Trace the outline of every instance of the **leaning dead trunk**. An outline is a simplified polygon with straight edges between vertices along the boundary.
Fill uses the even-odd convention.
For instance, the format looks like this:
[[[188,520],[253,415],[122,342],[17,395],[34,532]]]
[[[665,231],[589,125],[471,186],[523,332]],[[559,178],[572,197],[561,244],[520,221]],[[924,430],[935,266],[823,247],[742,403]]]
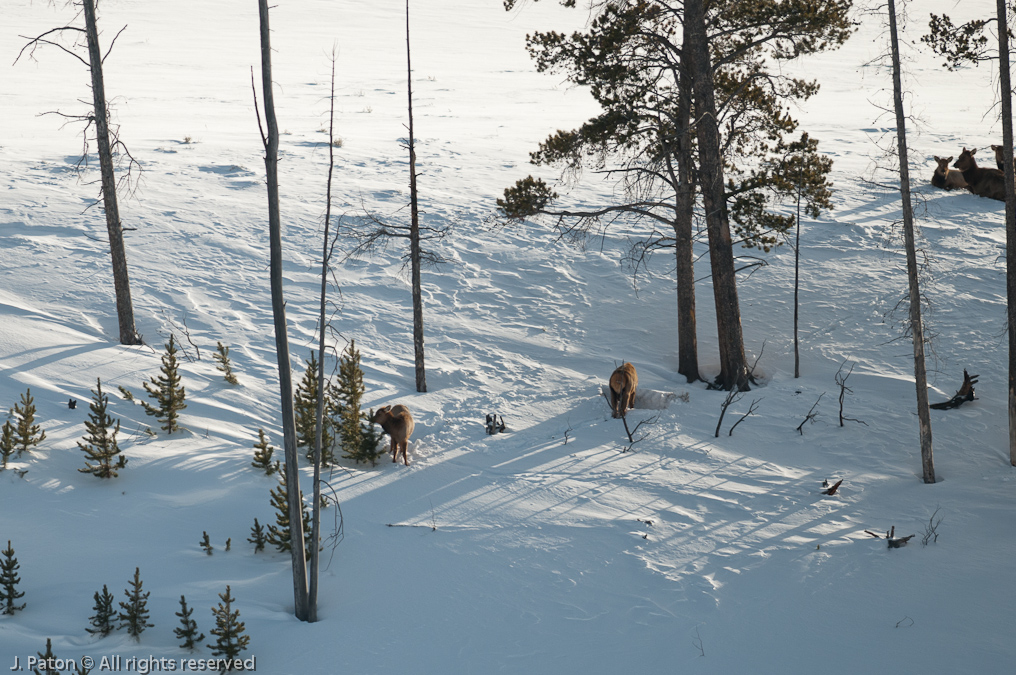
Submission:
[[[1005,183],[1007,262],[1006,288],[1007,293],[1008,357],[1009,372],[1008,391],[1009,448],[1010,464],[1016,467],[1016,195],[1014,191],[1013,146],[1014,141],[1011,97],[1006,93],[1012,91],[1010,76],[1009,39],[1007,31],[999,30],[999,65],[1001,100]],[[1008,26],[1006,0],[996,0],[998,26]]]
[[[121,345],[137,345],[142,343],[141,336],[136,332],[122,227],[119,215],[112,155],[109,135],[108,116],[102,71],[102,56],[98,40],[94,0],[82,0],[85,22],[93,98],[97,148],[99,159],[103,201],[110,247],[120,338]]]
[[[903,107],[899,49],[896,19],[895,0],[888,0],[892,65],[893,94],[897,128],[897,146],[899,161],[904,232],[909,285],[910,325],[913,342],[914,361],[923,476],[924,483],[936,483],[935,477],[925,361],[923,330],[920,303],[921,298],[919,286],[914,231],[914,221],[911,200],[905,125],[906,119]]]
[[[294,591],[295,616],[302,621],[310,620],[302,511],[297,458],[297,440],[292,388],[292,379],[283,288],[280,203],[278,185],[278,154],[279,134],[275,113],[272,87],[270,33],[267,0],[259,0],[262,70],[262,80],[267,136],[263,137],[264,144],[269,213],[270,257],[270,279],[280,390],[289,519]]]
[[[407,78],[408,90],[408,138],[409,157],[411,210],[410,245],[413,316],[413,327],[416,385],[418,392],[427,392],[424,359],[424,336],[421,279],[421,250],[419,221],[416,164],[415,143],[412,105],[413,101],[411,73],[409,15],[409,0],[406,4]]]

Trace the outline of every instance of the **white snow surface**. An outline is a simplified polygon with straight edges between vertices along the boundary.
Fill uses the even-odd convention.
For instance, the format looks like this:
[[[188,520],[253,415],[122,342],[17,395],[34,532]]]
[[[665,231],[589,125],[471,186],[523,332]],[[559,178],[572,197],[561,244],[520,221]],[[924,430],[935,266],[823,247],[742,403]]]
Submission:
[[[0,620],[0,667],[24,666],[51,639],[58,658],[108,657],[165,659],[175,667],[211,652],[185,653],[173,633],[182,594],[206,636],[219,595],[230,585],[260,673],[1008,673],[1015,661],[1016,476],[1007,452],[1003,204],[931,188],[932,155],[957,155],[966,145],[992,166],[989,143],[1001,143],[990,65],[951,74],[919,42],[931,10],[970,19],[976,7],[940,0],[915,3],[907,33],[911,163],[932,314],[931,400],[945,400],[959,387],[964,369],[980,375],[976,402],[932,415],[937,484],[922,483],[911,346],[885,316],[907,288],[898,225],[901,208],[892,173],[872,170],[893,133],[887,68],[871,62],[886,46],[880,17],[858,13],[859,30],[842,49],[791,65],[823,86],[795,115],[834,160],[835,209],[802,227],[801,379],[793,378],[793,250],[782,245],[739,288],[746,346],[761,383],[728,409],[719,438],[713,435],[725,395],[676,373],[676,299],[670,257],[664,251],[634,283],[623,254],[645,229],[616,225],[579,246],[558,240],[546,224],[493,229],[489,220],[502,189],[530,173],[557,181],[555,170],[529,166],[527,154],[556,129],[574,128],[597,110],[588,94],[555,75],[537,73],[524,48],[527,31],[580,29],[588,15],[545,0],[506,14],[497,0],[428,0],[412,6],[413,75],[423,223],[454,228],[436,248],[449,262],[423,272],[428,393],[415,393],[410,292],[400,247],[336,266],[335,349],[354,338],[362,354],[367,406],[404,402],[417,418],[408,467],[385,460],[375,468],[343,464],[325,476],[341,505],[345,535],[321,575],[319,623],[295,620],[289,556],[248,545],[252,521],[274,522],[270,479],[249,466],[258,427],[282,446],[269,285],[263,153],[252,99],[251,66],[260,91],[257,5],[247,2],[105,0],[99,7],[103,48],[126,25],[105,63],[106,88],[122,138],[145,170],[135,199],[121,199],[137,324],[150,347],[119,346],[106,238],[93,155],[79,177],[80,128],[44,112],[87,113],[90,94],[85,66],[50,45],[12,64],[28,37],[75,20],[64,4],[7,0],[0,25],[3,88],[0,92],[0,403],[6,411],[30,387],[47,440],[0,475],[1,541],[16,550],[27,608]],[[271,12],[289,331],[296,377],[314,343],[325,184],[330,51],[337,49],[335,214],[352,218],[368,209],[399,220],[408,214],[404,3],[392,0],[279,2]],[[188,404],[181,433],[150,438],[142,430],[158,423],[115,393],[118,384],[141,396],[171,332],[195,359],[181,364]],[[96,377],[110,393],[129,466],[109,482],[81,473],[83,424]],[[136,643],[122,630],[100,640],[85,632],[95,593],[106,584],[120,601],[135,567],[140,568],[153,624]],[[635,363],[645,389],[689,395],[662,411],[632,410],[627,421],[646,435],[629,453],[621,421],[612,419],[599,387],[622,359]],[[707,258],[698,261],[698,336],[703,374],[719,371]],[[603,204],[614,187],[590,171],[558,189],[567,204]],[[240,386],[225,384],[210,358],[219,339],[230,347]],[[853,365],[844,413],[863,422],[839,426],[835,372]],[[865,531],[918,535],[898,551]],[[486,437],[484,415],[503,414],[508,432]],[[934,512],[941,518],[937,542],[919,542]],[[820,495],[822,480],[842,480],[835,497]],[[216,549],[210,557],[197,545],[205,530]],[[795,430],[821,395],[815,421]],[[310,469],[301,458],[303,490],[310,493]],[[757,399],[756,413],[727,432]]]

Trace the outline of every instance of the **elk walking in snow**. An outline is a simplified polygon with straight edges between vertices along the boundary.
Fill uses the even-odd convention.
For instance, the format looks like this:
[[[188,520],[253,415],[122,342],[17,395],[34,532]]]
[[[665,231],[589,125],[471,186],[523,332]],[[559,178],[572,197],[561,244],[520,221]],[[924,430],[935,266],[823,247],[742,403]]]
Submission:
[[[371,422],[379,424],[390,437],[390,449],[393,459],[393,463],[397,462],[398,455],[401,451],[405,466],[408,466],[408,441],[414,429],[414,421],[411,413],[405,405],[399,404],[393,406],[389,405],[377,410]]]

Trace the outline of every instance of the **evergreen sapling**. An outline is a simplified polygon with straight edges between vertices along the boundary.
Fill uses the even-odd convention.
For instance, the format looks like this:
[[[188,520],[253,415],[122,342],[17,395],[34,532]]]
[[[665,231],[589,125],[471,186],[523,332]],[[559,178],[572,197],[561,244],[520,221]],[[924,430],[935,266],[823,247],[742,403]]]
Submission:
[[[157,378],[152,376],[149,382],[142,383],[150,398],[156,400],[156,406],[143,401],[141,403],[147,414],[156,417],[165,431],[170,434],[179,429],[179,411],[186,408],[185,399],[185,389],[182,385],[176,355],[178,351],[174,337],[171,333],[169,341],[166,345],[166,352],[162,357],[161,375]]]
[[[142,592],[142,583],[139,569],[137,567],[133,578],[129,583],[129,588],[124,590],[128,600],[127,602],[119,602],[119,606],[124,611],[119,612],[120,628],[126,627],[129,635],[139,642],[141,633],[148,627],[153,627],[154,624],[148,623],[149,613],[147,609],[147,602],[150,592]]]
[[[15,601],[24,596],[24,592],[19,592],[16,587],[21,581],[17,571],[20,566],[9,539],[7,549],[0,552],[3,557],[0,561],[0,605],[2,605],[2,614],[9,615],[24,608],[26,604],[15,605]]]
[[[259,428],[258,432],[259,438],[258,442],[254,444],[254,454],[252,464],[253,467],[263,470],[266,475],[271,475],[279,470],[279,460],[272,461],[272,457],[275,449],[269,445],[267,438],[263,429]]]
[[[383,435],[378,431],[378,427],[372,422],[374,415],[374,410],[371,408],[361,424],[361,434],[360,451],[357,460],[359,462],[370,462],[372,466],[376,466],[378,457],[386,453],[384,446],[379,446]]]
[[[223,376],[226,382],[233,385],[239,385],[238,380],[232,370],[232,366],[229,357],[229,348],[218,341],[217,344],[217,353],[213,355],[213,359],[217,362],[216,369],[223,372]]]
[[[245,624],[239,620],[239,610],[232,610],[232,602],[236,599],[231,596],[230,586],[227,585],[226,593],[218,595],[221,601],[217,607],[213,607],[212,611],[217,626],[209,631],[216,637],[216,643],[211,647],[213,657],[224,659],[230,661],[237,658],[241,652],[248,648],[250,637],[244,634],[245,630]]]
[[[315,353],[311,352],[310,358],[307,363],[307,368],[294,396],[294,405],[298,445],[308,448],[307,455],[309,460],[313,460],[313,450],[316,441],[317,407],[318,390],[320,385],[318,375],[318,361]],[[327,466],[330,462],[333,439],[331,430],[325,414],[322,433],[322,464]]]
[[[8,460],[15,450],[14,439],[14,427],[9,420],[5,421],[0,431],[0,470],[4,470],[7,468]]]
[[[209,536],[206,531],[203,531],[203,537],[200,543],[200,545],[205,551],[209,556],[213,554],[213,548],[210,543]]]
[[[251,529],[251,537],[246,540],[255,545],[255,554],[263,550],[267,541],[266,535],[263,526],[258,521],[255,517],[254,525]]]
[[[113,622],[117,617],[113,605],[114,596],[108,590],[107,586],[104,584],[101,594],[97,591],[94,595],[95,604],[93,608],[96,612],[93,616],[89,617],[90,628],[86,628],[86,631],[93,635],[97,634],[101,637],[106,636],[115,629]]]
[[[29,389],[21,397],[21,401],[11,411],[16,420],[15,429],[14,446],[17,450],[19,456],[24,452],[29,451],[46,438],[46,434],[35,421],[36,408]]]
[[[363,373],[360,367],[360,354],[353,339],[340,356],[339,372],[336,395],[336,425],[343,457],[358,462],[371,462],[374,466],[380,453],[376,453],[376,437],[373,447],[365,436],[366,429],[364,425],[365,418],[359,407],[364,393]],[[371,423],[368,435],[374,435],[373,427]]]
[[[59,675],[59,671],[55,670],[58,661],[52,650],[52,643],[51,638],[47,638],[46,647],[46,652],[37,652],[37,657],[36,662],[44,664],[43,670],[33,669],[33,675]]]
[[[78,441],[78,446],[86,455],[86,467],[77,469],[83,473],[89,473],[97,477],[104,478],[117,477],[117,471],[126,465],[127,459],[122,455],[117,443],[116,436],[120,429],[120,421],[116,420],[115,425],[112,417],[108,413],[108,397],[102,392],[101,379],[97,379],[97,388],[93,392],[93,399],[90,405],[89,420],[85,421],[86,435],[82,441]]]
[[[184,641],[179,647],[192,651],[198,648],[198,643],[205,639],[203,632],[199,634],[196,621],[190,618],[194,608],[188,608],[185,598],[182,594],[180,598],[181,611],[174,614],[180,618],[181,627],[173,629],[177,638]]]
[[[287,480],[286,473],[283,467],[279,472],[279,485],[270,491],[271,503],[276,510],[276,525],[268,525],[267,542],[273,545],[280,552],[287,552],[291,550],[291,530],[289,516],[287,494]],[[305,541],[306,554],[309,559],[311,531],[309,512],[301,490],[301,508]]]

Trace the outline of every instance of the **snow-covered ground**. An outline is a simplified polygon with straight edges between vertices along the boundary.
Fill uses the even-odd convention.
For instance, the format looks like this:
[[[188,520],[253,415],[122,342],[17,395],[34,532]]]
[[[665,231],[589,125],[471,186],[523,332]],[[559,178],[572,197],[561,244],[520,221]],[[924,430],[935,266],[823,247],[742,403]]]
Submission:
[[[438,249],[450,262],[423,274],[429,393],[414,393],[410,291],[398,248],[336,269],[341,289],[334,326],[361,349],[369,406],[402,401],[416,414],[410,465],[341,466],[327,477],[342,507],[345,536],[321,577],[320,623],[294,620],[289,557],[247,545],[252,520],[273,521],[268,491],[277,483],[249,466],[258,427],[281,445],[269,288],[264,168],[251,91],[251,65],[260,83],[256,2],[104,0],[100,6],[104,46],[126,24],[104,68],[122,139],[146,169],[135,199],[121,201],[138,327],[152,348],[119,347],[104,222],[96,207],[95,157],[79,179],[80,130],[45,111],[87,112],[87,70],[53,46],[11,65],[26,40],[73,18],[61,4],[8,0],[0,27],[4,87],[0,93],[0,406],[7,409],[30,387],[48,439],[0,475],[1,545],[10,539],[19,558],[26,610],[0,618],[0,666],[23,665],[52,639],[55,655],[67,659],[153,657],[181,668],[188,657],[173,634],[182,593],[207,636],[218,596],[230,584],[260,673],[1004,673],[1015,659],[1015,478],[1007,452],[1002,203],[931,189],[932,155],[952,156],[971,146],[991,165],[990,143],[999,143],[989,66],[949,74],[930,53],[910,52],[910,101],[920,121],[910,137],[935,336],[931,400],[951,397],[966,370],[980,375],[977,402],[932,416],[938,484],[922,484],[910,349],[886,315],[906,289],[899,243],[890,233],[901,212],[888,175],[870,170],[889,129],[886,68],[868,63],[885,47],[878,18],[859,14],[860,30],[842,49],[795,66],[824,85],[798,116],[835,161],[835,211],[803,226],[802,378],[793,379],[792,251],[784,246],[739,287],[746,344],[764,382],[729,409],[720,438],[713,435],[724,396],[676,374],[676,299],[669,257],[660,253],[635,288],[622,256],[637,230],[614,229],[578,248],[535,225],[494,231],[488,221],[501,190],[532,171],[527,154],[555,129],[574,127],[596,110],[587,94],[533,68],[523,46],[527,31],[580,28],[586,15],[545,0],[509,14],[496,1],[428,0],[413,7],[413,76],[424,221],[454,230]],[[314,341],[318,254],[324,204],[330,52],[337,49],[336,213],[406,217],[404,3],[306,0],[276,5],[272,19],[290,337],[298,373]],[[149,439],[142,408],[112,395],[128,466],[111,482],[86,476],[78,445],[94,380],[135,391],[157,370],[163,342],[186,329],[198,349],[187,343],[185,432]],[[636,364],[642,387],[681,394],[631,453],[598,388],[621,359]],[[95,594],[105,583],[118,599],[138,566],[155,623],[136,644],[122,631],[100,640],[85,633]],[[701,369],[717,372],[711,290],[704,261],[697,289]],[[559,191],[578,203],[604,199],[612,188],[590,175]],[[241,385],[226,385],[210,358],[219,339],[229,346]],[[864,422],[839,427],[835,372],[853,363],[845,413]],[[925,31],[927,11],[973,11],[937,0],[913,9],[910,39]],[[897,551],[865,533],[892,528],[918,537]],[[484,415],[503,414],[510,432],[486,437]],[[935,511],[941,519],[935,544],[918,541]],[[833,498],[818,494],[824,478],[845,482]],[[728,436],[729,426],[757,400],[757,411]],[[821,395],[816,422],[795,430]],[[209,557],[197,545],[204,530],[217,550]],[[657,413],[635,410],[632,424]]]

